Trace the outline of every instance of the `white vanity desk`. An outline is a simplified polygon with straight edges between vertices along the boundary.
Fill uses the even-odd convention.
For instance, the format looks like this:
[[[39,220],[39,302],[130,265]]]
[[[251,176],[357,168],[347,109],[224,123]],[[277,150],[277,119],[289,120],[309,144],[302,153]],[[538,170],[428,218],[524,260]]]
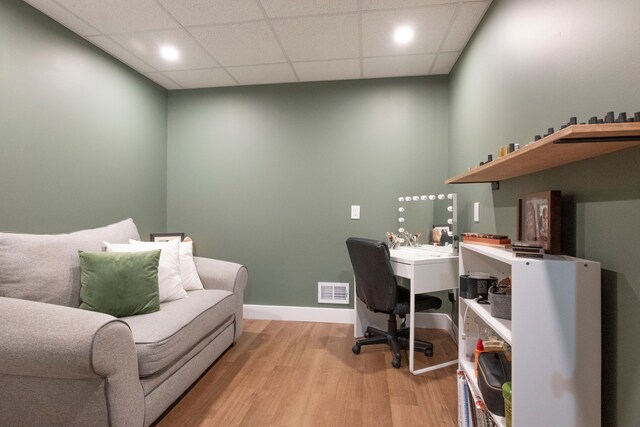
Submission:
[[[410,289],[411,293],[410,310],[408,317],[410,332],[409,367],[410,372],[415,375],[449,366],[458,363],[456,360],[418,370],[414,369],[415,309],[415,294],[454,289],[458,287],[458,255],[436,251],[434,247],[424,246],[414,248],[404,247],[390,251],[390,258],[392,267],[396,276],[410,279]],[[354,306],[355,314],[354,337],[363,337],[364,330],[363,325],[369,325],[386,329],[388,316],[381,313],[373,313],[368,310],[356,296]]]

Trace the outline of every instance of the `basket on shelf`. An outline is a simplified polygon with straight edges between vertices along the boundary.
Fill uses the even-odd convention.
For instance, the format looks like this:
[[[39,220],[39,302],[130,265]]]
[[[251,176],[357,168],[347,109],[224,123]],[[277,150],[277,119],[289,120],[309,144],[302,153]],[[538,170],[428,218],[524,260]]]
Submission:
[[[495,293],[497,288],[493,285],[489,290],[488,297],[490,305],[490,312],[493,317],[507,319],[511,320],[511,294],[499,294]]]

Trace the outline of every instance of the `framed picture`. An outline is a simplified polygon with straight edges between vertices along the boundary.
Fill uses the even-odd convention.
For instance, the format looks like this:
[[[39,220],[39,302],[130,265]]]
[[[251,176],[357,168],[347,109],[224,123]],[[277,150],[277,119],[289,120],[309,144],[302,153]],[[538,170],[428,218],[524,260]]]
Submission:
[[[153,242],[164,242],[172,240],[179,240],[180,242],[184,239],[185,235],[184,233],[151,233],[150,236],[150,241]]]
[[[437,246],[445,246],[448,244],[453,244],[453,236],[451,228],[451,225],[446,224],[444,225],[433,225],[431,235],[430,244]]]
[[[529,193],[518,196],[518,225],[517,240],[540,245],[544,248],[546,253],[557,254],[561,252],[561,191],[547,191],[545,192]]]

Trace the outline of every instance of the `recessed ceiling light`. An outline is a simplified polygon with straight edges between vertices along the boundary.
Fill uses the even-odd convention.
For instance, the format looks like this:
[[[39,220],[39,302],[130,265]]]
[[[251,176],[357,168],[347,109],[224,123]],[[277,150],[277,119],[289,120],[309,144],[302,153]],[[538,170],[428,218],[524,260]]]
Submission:
[[[160,49],[160,53],[162,57],[166,60],[171,61],[176,61],[179,57],[180,56],[178,50],[172,46],[164,46]]]
[[[395,29],[394,35],[394,39],[396,43],[401,45],[406,44],[412,41],[414,36],[414,31],[412,27],[408,26],[401,26]]]

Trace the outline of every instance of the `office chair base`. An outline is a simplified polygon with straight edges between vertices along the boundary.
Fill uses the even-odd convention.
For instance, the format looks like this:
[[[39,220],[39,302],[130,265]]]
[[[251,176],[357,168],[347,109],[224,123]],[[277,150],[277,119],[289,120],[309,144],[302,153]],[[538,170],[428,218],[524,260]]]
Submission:
[[[356,341],[355,345],[351,348],[354,354],[359,354],[361,350],[362,345],[388,344],[391,349],[393,356],[391,365],[395,368],[400,368],[401,364],[401,349],[409,349],[409,328],[404,328],[397,331],[397,324],[395,316],[391,315],[388,324],[388,332],[369,326],[364,333],[364,338]],[[420,351],[428,357],[433,357],[433,347],[432,343],[418,340],[414,340],[414,347],[415,351]]]

